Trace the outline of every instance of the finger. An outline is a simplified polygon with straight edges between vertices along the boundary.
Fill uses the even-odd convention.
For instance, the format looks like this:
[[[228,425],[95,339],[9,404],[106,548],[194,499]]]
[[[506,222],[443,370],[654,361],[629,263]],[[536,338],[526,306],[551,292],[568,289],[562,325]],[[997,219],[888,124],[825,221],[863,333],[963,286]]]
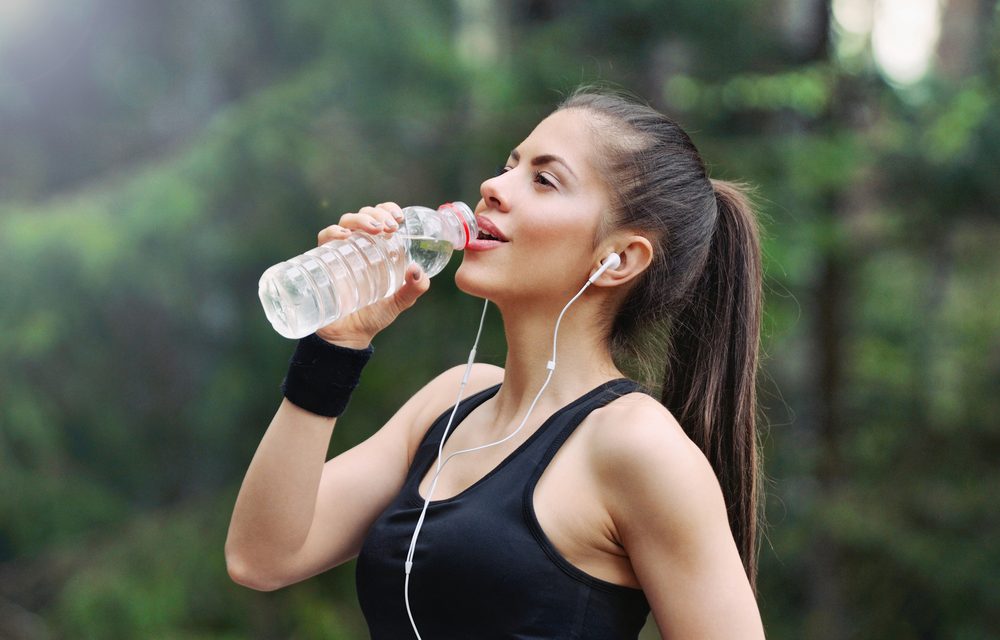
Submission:
[[[378,219],[366,212],[366,209],[374,209],[370,207],[366,207],[357,213],[348,213],[343,215],[340,220],[339,224],[346,228],[365,231],[373,234],[381,232],[385,227]]]
[[[395,231],[399,225],[391,211],[380,207],[363,207],[358,213],[368,215],[383,225],[383,229],[387,231]]]
[[[404,217],[402,208],[396,202],[387,202],[378,204],[378,207],[389,212],[397,223],[402,224]]]
[[[351,235],[351,230],[339,225],[335,224],[327,227],[320,231],[317,236],[318,244],[321,245],[334,240],[343,239]]]
[[[415,264],[410,264],[405,273],[405,283],[394,295],[394,301],[398,311],[400,312],[412,306],[420,296],[424,294],[430,287],[430,279],[419,266]]]

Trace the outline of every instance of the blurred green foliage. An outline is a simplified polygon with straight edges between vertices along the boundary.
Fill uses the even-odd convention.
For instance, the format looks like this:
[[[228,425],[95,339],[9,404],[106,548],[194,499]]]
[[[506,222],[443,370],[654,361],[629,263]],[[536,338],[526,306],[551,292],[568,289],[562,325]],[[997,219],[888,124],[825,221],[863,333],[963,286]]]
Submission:
[[[994,498],[1000,449],[1000,186],[997,15],[990,2],[947,5],[944,17],[973,33],[964,65],[947,65],[915,87],[896,87],[881,78],[869,57],[838,58],[826,4],[809,14],[787,2],[610,2],[344,1],[126,3],[121,0],[86,0],[66,14],[47,2],[0,4],[0,504],[0,636],[15,638],[365,638],[349,565],[277,593],[257,594],[229,582],[221,552],[229,514],[243,472],[279,398],[278,387],[291,346],[267,326],[254,291],[264,268],[309,246],[319,229],[363,204],[393,199],[405,204],[477,199],[478,184],[567,90],[584,81],[627,87],[678,118],[692,133],[716,175],[757,184],[767,268],[764,405],[769,528],[762,552],[760,603],[770,638],[992,638],[1000,626],[994,598],[1000,590],[1000,514]],[[430,294],[375,341],[378,351],[331,446],[337,452],[365,438],[433,374],[464,359],[480,307],[450,286],[454,264],[435,280]],[[492,314],[479,358],[502,365],[505,350],[498,318]]]

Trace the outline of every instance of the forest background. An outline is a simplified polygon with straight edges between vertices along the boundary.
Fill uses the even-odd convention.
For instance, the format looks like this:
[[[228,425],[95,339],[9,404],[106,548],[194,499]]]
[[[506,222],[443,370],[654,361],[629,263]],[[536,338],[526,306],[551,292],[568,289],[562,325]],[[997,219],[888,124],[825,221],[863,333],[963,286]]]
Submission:
[[[393,199],[407,205],[478,199],[478,186],[565,93],[580,83],[599,82],[632,90],[688,127],[716,176],[755,183],[765,239],[767,285],[761,390],[768,522],[761,555],[759,603],[770,638],[986,639],[1000,637],[1000,508],[1000,331],[1000,9],[988,0],[504,0],[288,0],[280,2],[241,0],[0,0],[0,638],[365,638],[350,564],[276,593],[255,593],[229,581],[222,552],[229,515],[243,473],[280,398],[279,387],[293,344],[273,333],[259,306],[255,283],[265,267],[312,247],[317,230],[364,204]],[[465,360],[480,306],[453,287],[454,259],[421,303],[375,340],[378,351],[331,445],[335,453],[365,438],[433,374]],[[497,316],[491,315],[480,356],[502,365],[504,348]]]

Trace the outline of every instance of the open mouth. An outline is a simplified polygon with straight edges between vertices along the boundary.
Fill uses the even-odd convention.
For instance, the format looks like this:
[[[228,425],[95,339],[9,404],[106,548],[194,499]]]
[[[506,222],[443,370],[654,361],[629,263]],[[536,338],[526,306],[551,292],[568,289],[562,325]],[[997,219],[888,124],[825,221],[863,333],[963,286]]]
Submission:
[[[478,234],[476,239],[480,240],[500,242],[507,242],[508,240],[500,229],[488,218],[484,216],[477,216],[477,220]]]
[[[477,237],[478,240],[489,240],[503,242],[507,241],[502,239],[494,236],[487,232],[480,230],[480,231]]]

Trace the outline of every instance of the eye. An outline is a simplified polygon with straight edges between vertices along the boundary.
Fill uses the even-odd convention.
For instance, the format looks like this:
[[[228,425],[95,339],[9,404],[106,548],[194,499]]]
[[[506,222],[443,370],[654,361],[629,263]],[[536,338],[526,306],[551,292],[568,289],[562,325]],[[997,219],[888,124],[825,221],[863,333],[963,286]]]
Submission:
[[[534,176],[534,180],[538,183],[546,187],[552,188],[556,187],[555,186],[552,181],[547,178],[544,173],[540,172],[536,172]]]
[[[500,176],[510,170],[509,166],[502,165],[498,165],[496,168],[494,177]]]

